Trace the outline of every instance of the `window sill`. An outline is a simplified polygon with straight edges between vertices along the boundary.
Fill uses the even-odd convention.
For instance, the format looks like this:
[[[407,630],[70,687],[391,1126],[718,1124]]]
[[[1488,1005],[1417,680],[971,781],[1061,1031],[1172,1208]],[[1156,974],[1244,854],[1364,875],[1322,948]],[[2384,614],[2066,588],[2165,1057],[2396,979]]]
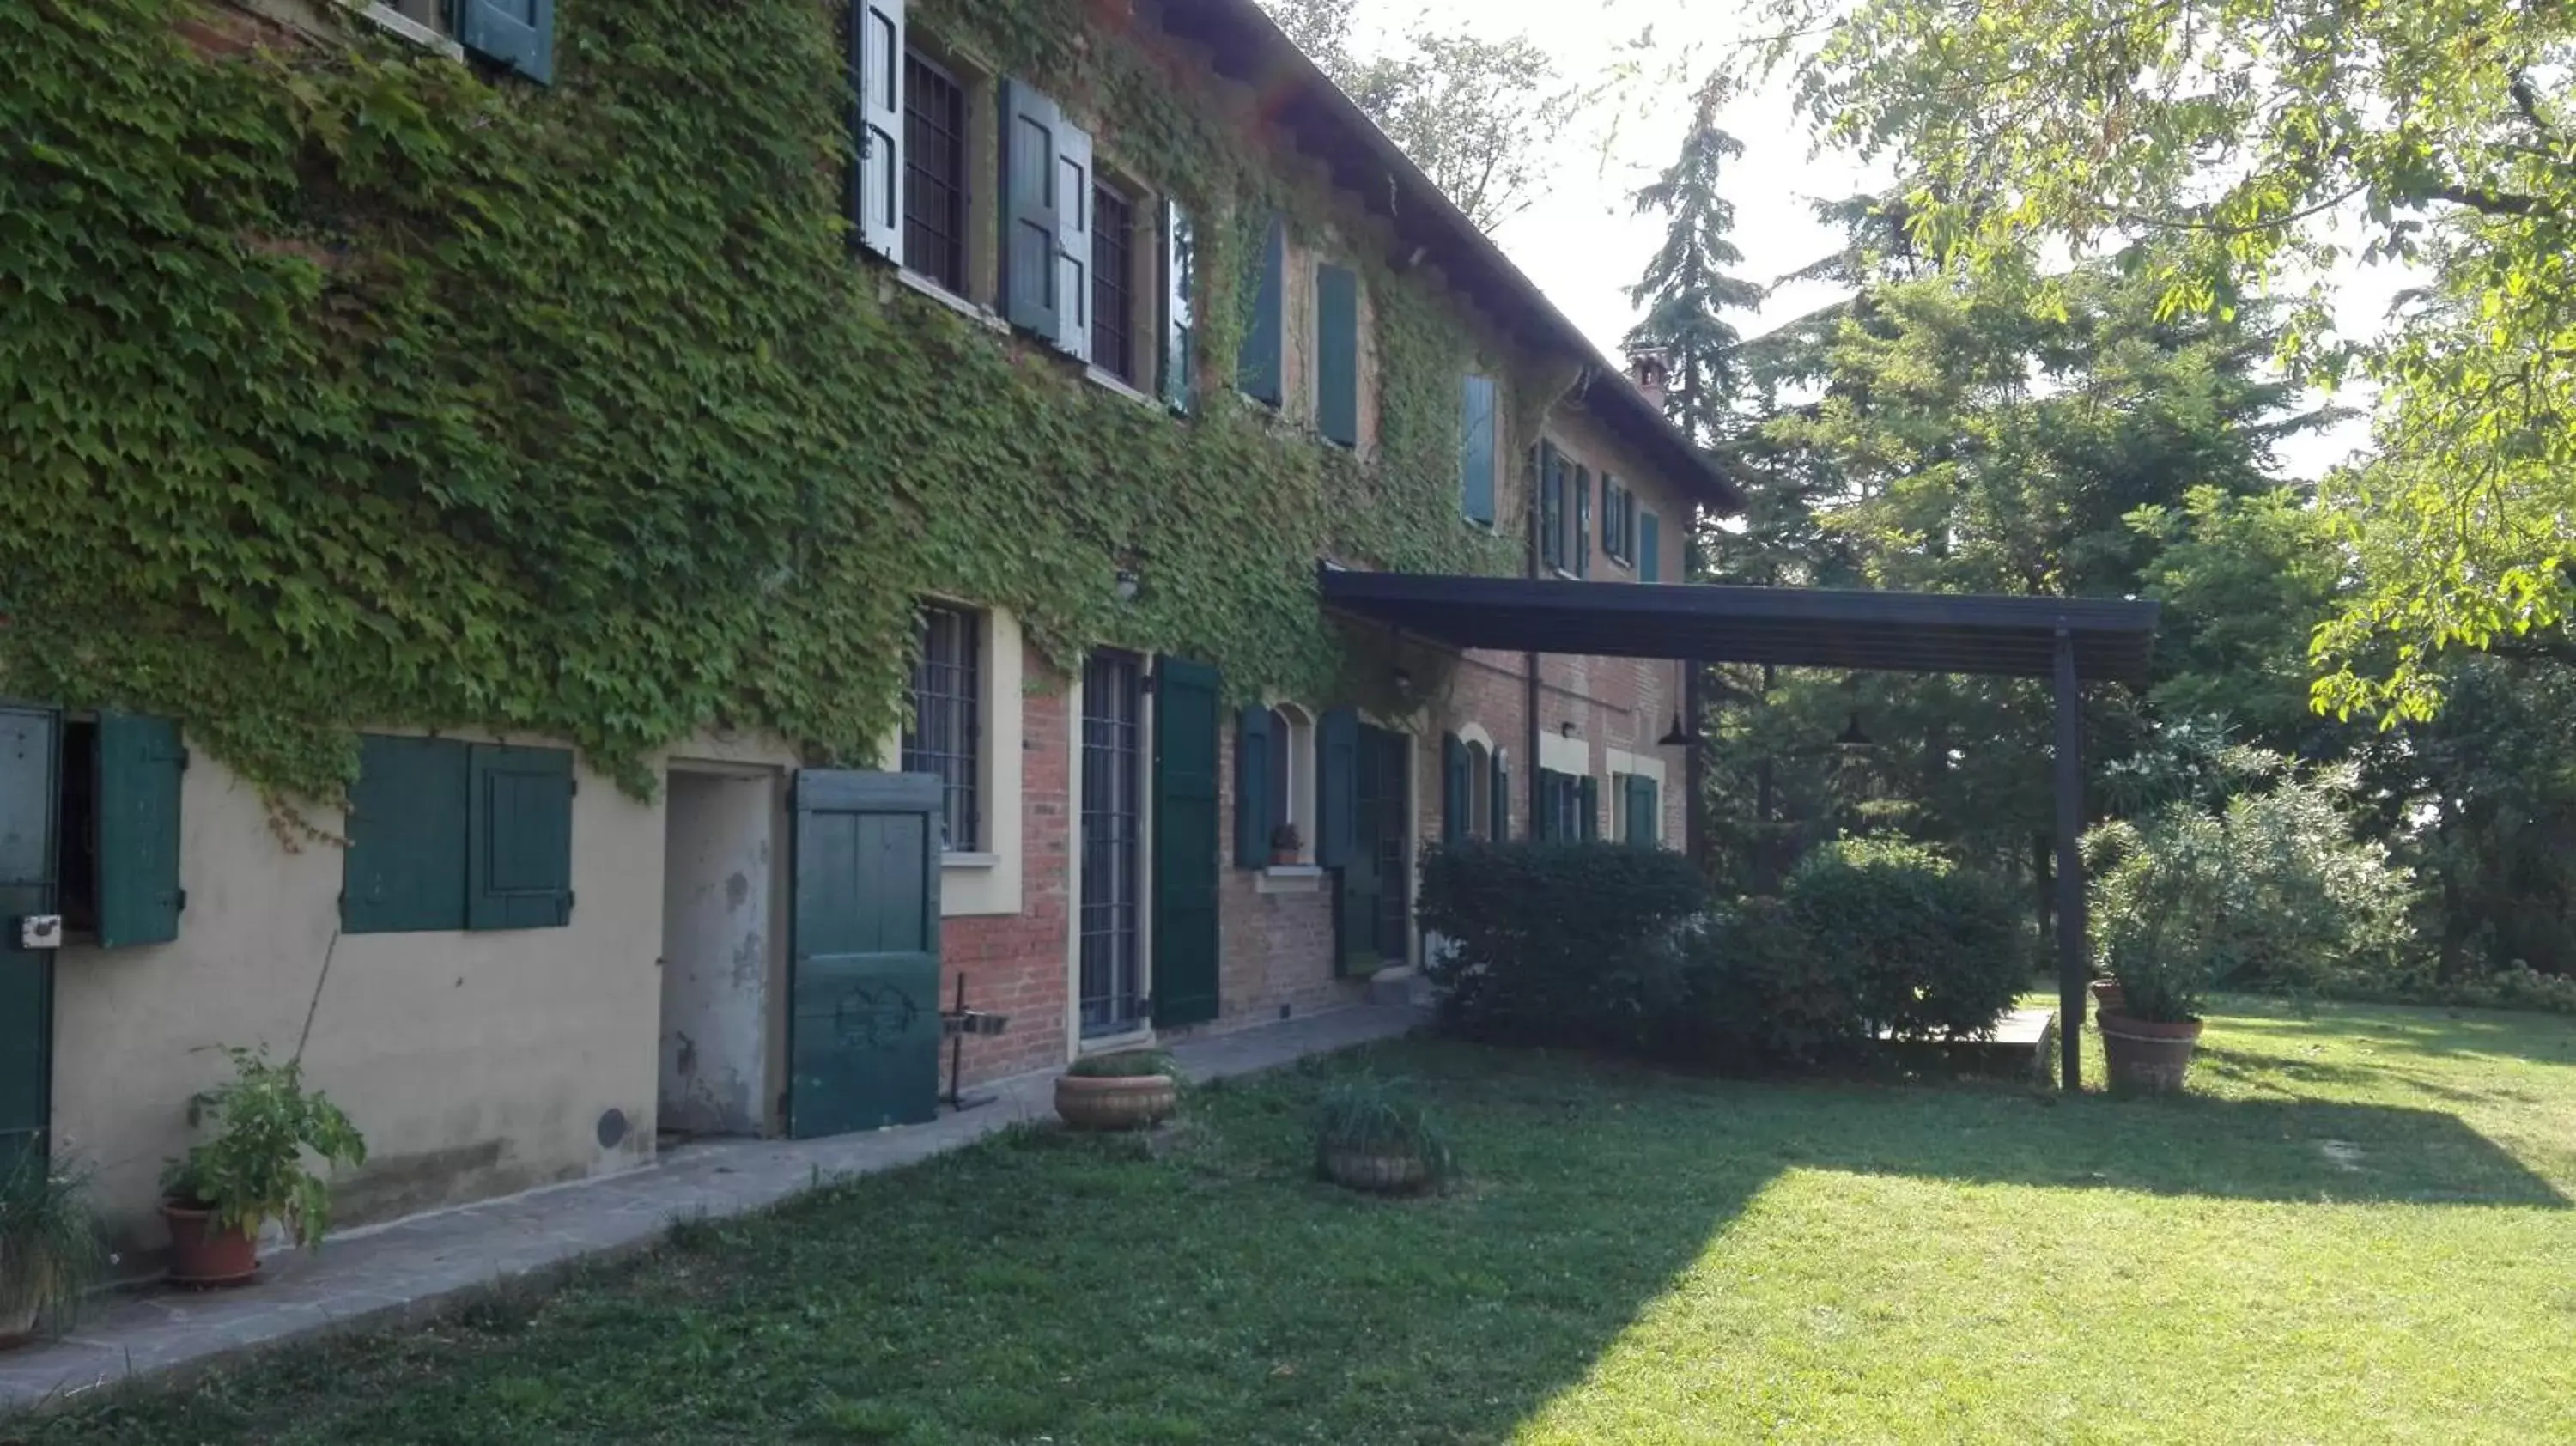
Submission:
[[[1146,394],[1129,382],[1096,366],[1086,365],[1085,374],[1089,381],[1134,402],[1160,410],[1162,405],[1157,399]]]
[[[896,268],[891,274],[897,282],[998,334],[1008,335],[1011,329],[1005,319],[995,312],[949,290],[936,282],[907,269]]]
[[[987,871],[997,868],[1002,860],[998,854],[984,852],[962,851],[950,851],[942,854],[941,864],[942,870]]]
[[[1263,895],[1309,893],[1320,891],[1325,870],[1317,866],[1305,865],[1273,865],[1260,870],[1255,877],[1256,892]]]

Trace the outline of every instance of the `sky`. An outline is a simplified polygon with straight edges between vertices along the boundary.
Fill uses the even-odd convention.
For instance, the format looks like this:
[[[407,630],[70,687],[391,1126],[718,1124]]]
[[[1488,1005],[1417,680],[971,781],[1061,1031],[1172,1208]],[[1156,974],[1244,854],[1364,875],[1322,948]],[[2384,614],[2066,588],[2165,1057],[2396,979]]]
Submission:
[[[1547,200],[1497,226],[1493,238],[1566,315],[1614,360],[1639,312],[1626,295],[1662,239],[1663,218],[1637,215],[1630,196],[1671,162],[1690,118],[1685,104],[1648,107],[1668,90],[1629,87],[1642,104],[1614,118],[1596,117],[1556,138]],[[1543,38],[1563,76],[1579,78],[1602,75],[1650,25],[1655,58],[1703,76],[1722,49],[1739,36],[1748,5],[1707,0],[1362,0],[1354,17],[1357,49],[1393,45],[1416,20],[1497,37],[1520,33]],[[1890,177],[1844,153],[1818,153],[1780,86],[1738,97],[1720,121],[1746,148],[1725,191],[1738,210],[1734,240],[1746,257],[1739,274],[1762,285],[1834,251],[1841,237],[1814,219],[1810,203],[1874,190]],[[2338,321],[2346,330],[2370,331],[2406,278],[2386,271],[2337,275]],[[2356,421],[2323,436],[2295,439],[2282,449],[2285,472],[2314,477],[2367,442],[2366,428]],[[1831,288],[1804,284],[1775,292],[1759,313],[1737,323],[1747,335],[1757,334],[1835,299]],[[2346,394],[2344,405],[2366,405],[2366,397]]]

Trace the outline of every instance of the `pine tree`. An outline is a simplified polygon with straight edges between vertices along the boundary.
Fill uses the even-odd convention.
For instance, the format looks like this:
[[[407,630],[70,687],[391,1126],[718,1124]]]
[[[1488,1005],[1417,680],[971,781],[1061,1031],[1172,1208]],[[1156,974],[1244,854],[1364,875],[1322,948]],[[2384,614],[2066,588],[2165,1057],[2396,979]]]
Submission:
[[[1763,289],[1727,271],[1744,259],[1730,239],[1735,210],[1720,192],[1723,167],[1743,154],[1743,144],[1717,124],[1714,94],[1702,94],[1677,160],[1652,184],[1635,193],[1637,213],[1661,212],[1669,218],[1665,240],[1629,296],[1646,314],[1625,340],[1631,351],[1659,350],[1666,358],[1671,379],[1666,402],[1667,413],[1701,447],[1715,446],[1729,431],[1726,413],[1742,382],[1736,354],[1742,336],[1724,313],[1759,306]]]

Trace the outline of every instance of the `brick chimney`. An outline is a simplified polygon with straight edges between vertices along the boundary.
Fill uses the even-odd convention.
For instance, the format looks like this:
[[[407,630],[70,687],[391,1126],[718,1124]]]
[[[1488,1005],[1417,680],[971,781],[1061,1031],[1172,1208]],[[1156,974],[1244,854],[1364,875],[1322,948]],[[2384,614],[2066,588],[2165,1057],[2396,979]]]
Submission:
[[[1632,353],[1628,359],[1628,374],[1634,385],[1660,411],[1666,400],[1669,375],[1669,363],[1663,351],[1650,349]]]

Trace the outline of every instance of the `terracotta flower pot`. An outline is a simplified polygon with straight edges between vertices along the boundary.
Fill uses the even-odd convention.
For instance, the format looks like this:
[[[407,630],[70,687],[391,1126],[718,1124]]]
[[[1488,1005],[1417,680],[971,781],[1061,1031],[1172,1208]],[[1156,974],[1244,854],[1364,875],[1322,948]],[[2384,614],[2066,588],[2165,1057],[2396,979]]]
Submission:
[[[2204,1024],[2199,1020],[2171,1023],[2145,1020],[2106,1011],[2100,1021],[2111,1088],[2124,1093],[2168,1093],[2181,1091]]]
[[[160,1208],[171,1237],[171,1259],[167,1277],[172,1283],[199,1289],[244,1284],[255,1277],[258,1266],[257,1244],[252,1232],[244,1226],[217,1227],[212,1211],[165,1201]]]
[[[2100,1015],[2105,1016],[2119,1015],[2125,1012],[2125,987],[2115,978],[2102,978],[2094,981],[2090,987]]]
[[[1423,1188],[1430,1180],[1429,1165],[1419,1154],[1326,1150],[1321,1157],[1323,1172],[1327,1178],[1348,1188],[1387,1194],[1409,1193]]]
[[[35,1338],[38,1313],[36,1306],[29,1305],[15,1311],[0,1313],[0,1351],[13,1350],[29,1343]]]
[[[1055,1083],[1055,1109],[1068,1126],[1077,1130],[1114,1131],[1147,1128],[1173,1116],[1177,1107],[1177,1085],[1169,1075],[1157,1074],[1127,1077],[1060,1076]]]

